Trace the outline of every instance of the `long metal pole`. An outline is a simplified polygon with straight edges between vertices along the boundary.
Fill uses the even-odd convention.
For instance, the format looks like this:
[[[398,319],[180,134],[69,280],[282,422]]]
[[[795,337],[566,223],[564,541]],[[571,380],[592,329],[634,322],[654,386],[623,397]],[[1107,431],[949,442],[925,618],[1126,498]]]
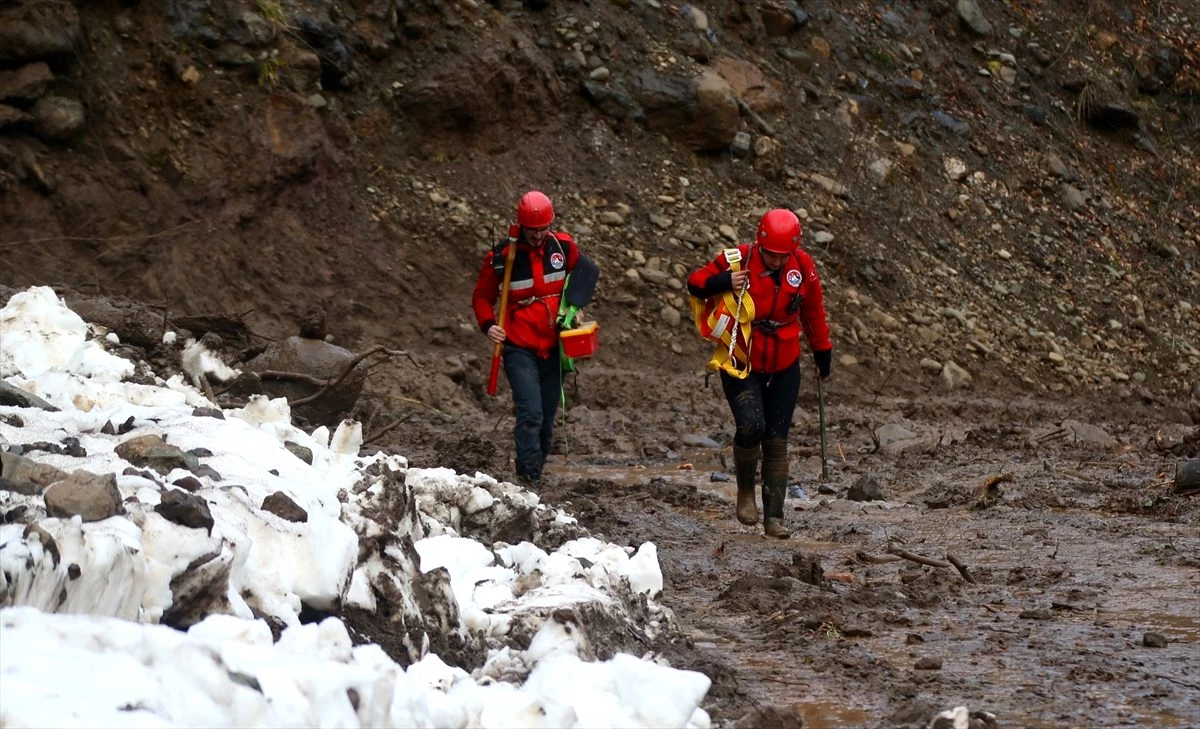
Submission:
[[[821,474],[822,481],[827,481],[829,476],[828,465],[826,453],[826,437],[825,414],[824,393],[823,380],[818,373],[817,377],[818,391],[819,419],[820,438]]]

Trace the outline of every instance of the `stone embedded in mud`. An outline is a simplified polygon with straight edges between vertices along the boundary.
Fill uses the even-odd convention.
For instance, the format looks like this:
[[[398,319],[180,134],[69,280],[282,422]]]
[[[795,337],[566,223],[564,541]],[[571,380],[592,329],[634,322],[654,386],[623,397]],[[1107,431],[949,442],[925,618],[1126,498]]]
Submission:
[[[1168,639],[1162,634],[1154,632],[1146,632],[1143,636],[1142,642],[1145,647],[1156,648],[1165,648],[1168,644]]]
[[[76,137],[84,128],[86,121],[84,107],[78,100],[64,97],[47,96],[38,100],[31,110],[34,120],[35,131],[42,140],[49,142],[67,142]]]
[[[856,481],[847,492],[847,499],[854,501],[867,501],[884,500],[885,496],[882,487],[879,483],[873,476],[865,474]]]

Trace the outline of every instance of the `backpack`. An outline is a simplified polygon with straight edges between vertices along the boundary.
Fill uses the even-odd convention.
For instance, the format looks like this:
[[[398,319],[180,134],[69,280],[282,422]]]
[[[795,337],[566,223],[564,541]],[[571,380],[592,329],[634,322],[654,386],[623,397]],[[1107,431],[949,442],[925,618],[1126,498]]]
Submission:
[[[752,325],[755,314],[753,299],[745,291],[739,292],[730,291],[704,299],[689,294],[689,303],[692,311],[694,324],[700,336],[715,343],[714,352],[706,366],[709,372],[723,371],[738,379],[744,379],[750,374],[750,354]],[[722,251],[732,272],[741,270],[742,255],[738,248],[732,248]]]

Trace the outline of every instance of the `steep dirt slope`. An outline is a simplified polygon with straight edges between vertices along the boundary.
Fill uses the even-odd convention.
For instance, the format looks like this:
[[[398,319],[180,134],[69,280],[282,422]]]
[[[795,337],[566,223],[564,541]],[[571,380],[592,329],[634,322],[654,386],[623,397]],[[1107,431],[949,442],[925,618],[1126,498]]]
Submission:
[[[839,353],[854,355],[861,377],[935,384],[945,361],[959,363],[982,385],[1001,378],[1021,387],[1073,390],[1130,386],[1164,407],[1180,405],[1196,388],[1197,194],[1195,14],[1172,2],[755,3],[661,4],[652,0],[584,3],[256,2],[191,1],[168,4],[9,3],[0,57],[8,81],[38,65],[41,83],[8,83],[0,139],[6,284],[58,283],[158,302],[172,313],[244,312],[259,333],[278,337],[314,299],[329,306],[333,333],[350,345],[377,342],[456,353],[481,349],[467,313],[468,290],[482,250],[506,227],[514,199],[527,187],[543,187],[557,200],[561,220],[601,262],[605,275],[594,315],[606,324],[605,364],[689,367],[700,349],[688,332],[680,276],[733,238],[746,239],[763,209],[786,204],[807,214],[809,243],[826,277]]]

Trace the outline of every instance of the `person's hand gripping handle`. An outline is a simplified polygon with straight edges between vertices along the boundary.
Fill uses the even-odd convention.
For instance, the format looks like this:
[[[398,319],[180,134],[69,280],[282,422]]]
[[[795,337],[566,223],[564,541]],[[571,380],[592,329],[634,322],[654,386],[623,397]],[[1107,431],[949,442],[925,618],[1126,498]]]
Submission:
[[[508,249],[505,259],[504,273],[501,288],[498,316],[498,324],[491,327],[488,332],[488,338],[494,342],[493,353],[486,392],[489,396],[493,396],[497,393],[499,373],[502,358],[503,342],[506,335],[505,328],[507,324],[509,290],[516,251],[516,234],[514,230],[510,229]]]

